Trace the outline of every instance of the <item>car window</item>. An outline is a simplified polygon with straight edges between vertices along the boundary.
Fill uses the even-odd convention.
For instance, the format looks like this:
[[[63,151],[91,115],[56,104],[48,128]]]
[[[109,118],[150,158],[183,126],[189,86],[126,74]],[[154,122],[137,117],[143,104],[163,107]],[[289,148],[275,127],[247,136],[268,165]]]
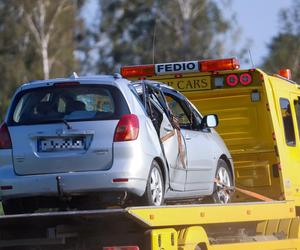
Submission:
[[[166,105],[164,97],[162,93],[159,88],[154,87],[150,85],[147,85],[146,87],[147,91],[147,95],[157,107],[159,107],[160,110],[166,114],[169,119],[169,114],[168,109]],[[142,84],[138,83],[131,85],[129,85],[129,87],[133,93],[137,98],[137,99],[142,106],[145,111],[143,96],[143,91]],[[148,108],[147,110],[149,116],[150,115],[149,112]],[[149,108],[149,104],[146,107]]]
[[[115,119],[119,119],[122,114],[130,113],[125,100],[120,91],[116,88],[112,86],[96,85],[81,85],[79,86],[52,87],[36,88],[30,89],[19,93],[14,102],[12,108],[12,113],[10,121],[13,125],[34,124],[59,121],[63,119],[70,121],[100,120]]]
[[[283,121],[285,136],[286,142],[288,146],[295,146],[296,144],[294,127],[290,104],[289,100],[284,98],[280,98],[280,104],[282,117]]]
[[[171,110],[173,114],[177,119],[180,125],[180,127],[185,128],[191,128],[191,123],[189,118],[183,107],[182,103],[178,100],[174,98],[175,97],[168,94],[165,94],[165,97],[169,107]]]
[[[193,127],[196,128],[197,131],[198,129],[199,128],[201,124],[202,118],[198,112],[193,108],[195,107],[191,107],[191,109],[193,113],[194,120],[193,121]]]

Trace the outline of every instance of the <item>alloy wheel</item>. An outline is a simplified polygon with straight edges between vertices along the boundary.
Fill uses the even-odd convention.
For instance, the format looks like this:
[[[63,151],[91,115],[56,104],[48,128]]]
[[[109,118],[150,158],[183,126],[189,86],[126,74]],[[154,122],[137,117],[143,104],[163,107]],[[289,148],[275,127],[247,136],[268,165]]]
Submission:
[[[162,179],[162,178],[159,171],[156,167],[154,167],[151,172],[150,187],[152,198],[153,204],[157,206],[161,205],[163,196]]]
[[[216,179],[218,180],[219,184],[217,182],[217,188],[216,193],[220,202],[221,203],[225,204],[229,202],[230,200],[230,194],[226,188],[231,186],[231,182],[230,173],[228,173],[228,170],[224,167],[219,167],[218,171],[217,172]]]

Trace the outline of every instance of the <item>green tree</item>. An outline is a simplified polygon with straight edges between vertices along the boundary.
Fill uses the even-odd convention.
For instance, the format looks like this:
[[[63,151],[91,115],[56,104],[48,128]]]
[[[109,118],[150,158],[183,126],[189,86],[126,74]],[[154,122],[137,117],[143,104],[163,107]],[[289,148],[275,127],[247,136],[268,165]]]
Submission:
[[[108,71],[117,70],[121,64],[133,64],[174,61],[188,60],[220,57],[226,54],[224,48],[226,37],[232,30],[231,21],[225,18],[221,12],[221,7],[217,1],[209,0],[175,0],[171,1],[165,0],[100,0],[102,11],[102,16],[100,32],[100,39],[101,43],[100,54],[100,61],[99,65],[100,71]],[[229,5],[231,1],[225,1],[224,5]]]
[[[38,0],[34,2],[31,0],[23,0],[23,2],[19,4],[20,10],[22,11],[24,19],[24,25],[30,33],[36,46],[35,45],[36,51],[40,56],[42,64],[43,78],[48,79],[51,71],[55,64],[58,64],[59,71],[63,72],[65,67],[71,66],[73,69],[73,58],[72,54],[74,49],[73,38],[74,5],[68,0],[64,0],[56,1],[54,5],[52,0]]]
[[[153,0],[131,0],[133,1],[125,0],[100,0],[101,11],[102,15],[101,21],[100,32],[98,39],[100,44],[100,51],[99,68],[101,72],[111,72],[119,67],[120,63],[125,63],[138,64],[142,62],[142,58],[148,58],[151,56],[152,40],[153,29],[155,20],[153,13]]]
[[[21,22],[20,17],[18,14],[18,10],[15,5],[11,5],[9,1],[0,1],[0,29],[1,33],[0,40],[0,70],[1,74],[0,83],[0,114],[2,119],[10,97],[12,93],[13,89],[15,89],[19,82],[26,80],[24,76],[26,73],[26,63],[24,59],[25,51],[28,51],[28,37],[24,36],[23,30],[19,24]]]
[[[1,74],[0,83],[0,115],[3,116],[8,104],[10,98],[17,86],[24,82],[36,79],[46,79],[50,77],[60,77],[72,73],[77,65],[74,55],[74,51],[76,46],[75,35],[76,25],[78,22],[78,18],[77,14],[84,2],[83,0],[78,1],[74,0],[0,0],[0,70]]]
[[[279,69],[284,68],[288,68],[292,70],[292,77],[295,82],[300,82],[300,0],[295,0],[290,8],[282,9],[279,14],[280,26],[280,31],[272,40],[268,46],[268,53],[264,60],[262,64],[262,68],[271,73],[276,73]]]

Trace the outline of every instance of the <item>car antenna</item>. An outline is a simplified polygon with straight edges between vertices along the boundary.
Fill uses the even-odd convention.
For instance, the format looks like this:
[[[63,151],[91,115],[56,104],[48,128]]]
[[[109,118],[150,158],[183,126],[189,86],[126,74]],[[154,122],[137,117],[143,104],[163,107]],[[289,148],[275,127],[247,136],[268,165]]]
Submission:
[[[248,52],[250,61],[253,69],[255,68],[255,65],[253,61],[251,50],[249,48]]]
[[[156,37],[156,33],[157,17],[157,4],[154,3],[154,10],[155,14],[154,25],[153,35],[152,46],[152,59],[154,65],[155,63],[155,51]]]
[[[154,65],[155,63],[155,49],[156,35],[156,20],[155,18],[154,29],[153,34],[152,49],[152,59]]]

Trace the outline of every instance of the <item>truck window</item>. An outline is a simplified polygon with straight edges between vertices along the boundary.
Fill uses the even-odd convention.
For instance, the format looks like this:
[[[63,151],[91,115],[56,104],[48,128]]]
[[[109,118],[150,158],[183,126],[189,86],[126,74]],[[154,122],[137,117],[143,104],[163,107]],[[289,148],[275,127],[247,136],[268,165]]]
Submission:
[[[288,146],[295,146],[296,144],[295,136],[294,127],[291,110],[290,103],[288,99],[280,98],[280,104],[283,121],[284,126],[285,136],[286,142]]]
[[[300,136],[300,99],[296,100],[295,99],[294,103],[296,115],[298,127],[299,138]]]

